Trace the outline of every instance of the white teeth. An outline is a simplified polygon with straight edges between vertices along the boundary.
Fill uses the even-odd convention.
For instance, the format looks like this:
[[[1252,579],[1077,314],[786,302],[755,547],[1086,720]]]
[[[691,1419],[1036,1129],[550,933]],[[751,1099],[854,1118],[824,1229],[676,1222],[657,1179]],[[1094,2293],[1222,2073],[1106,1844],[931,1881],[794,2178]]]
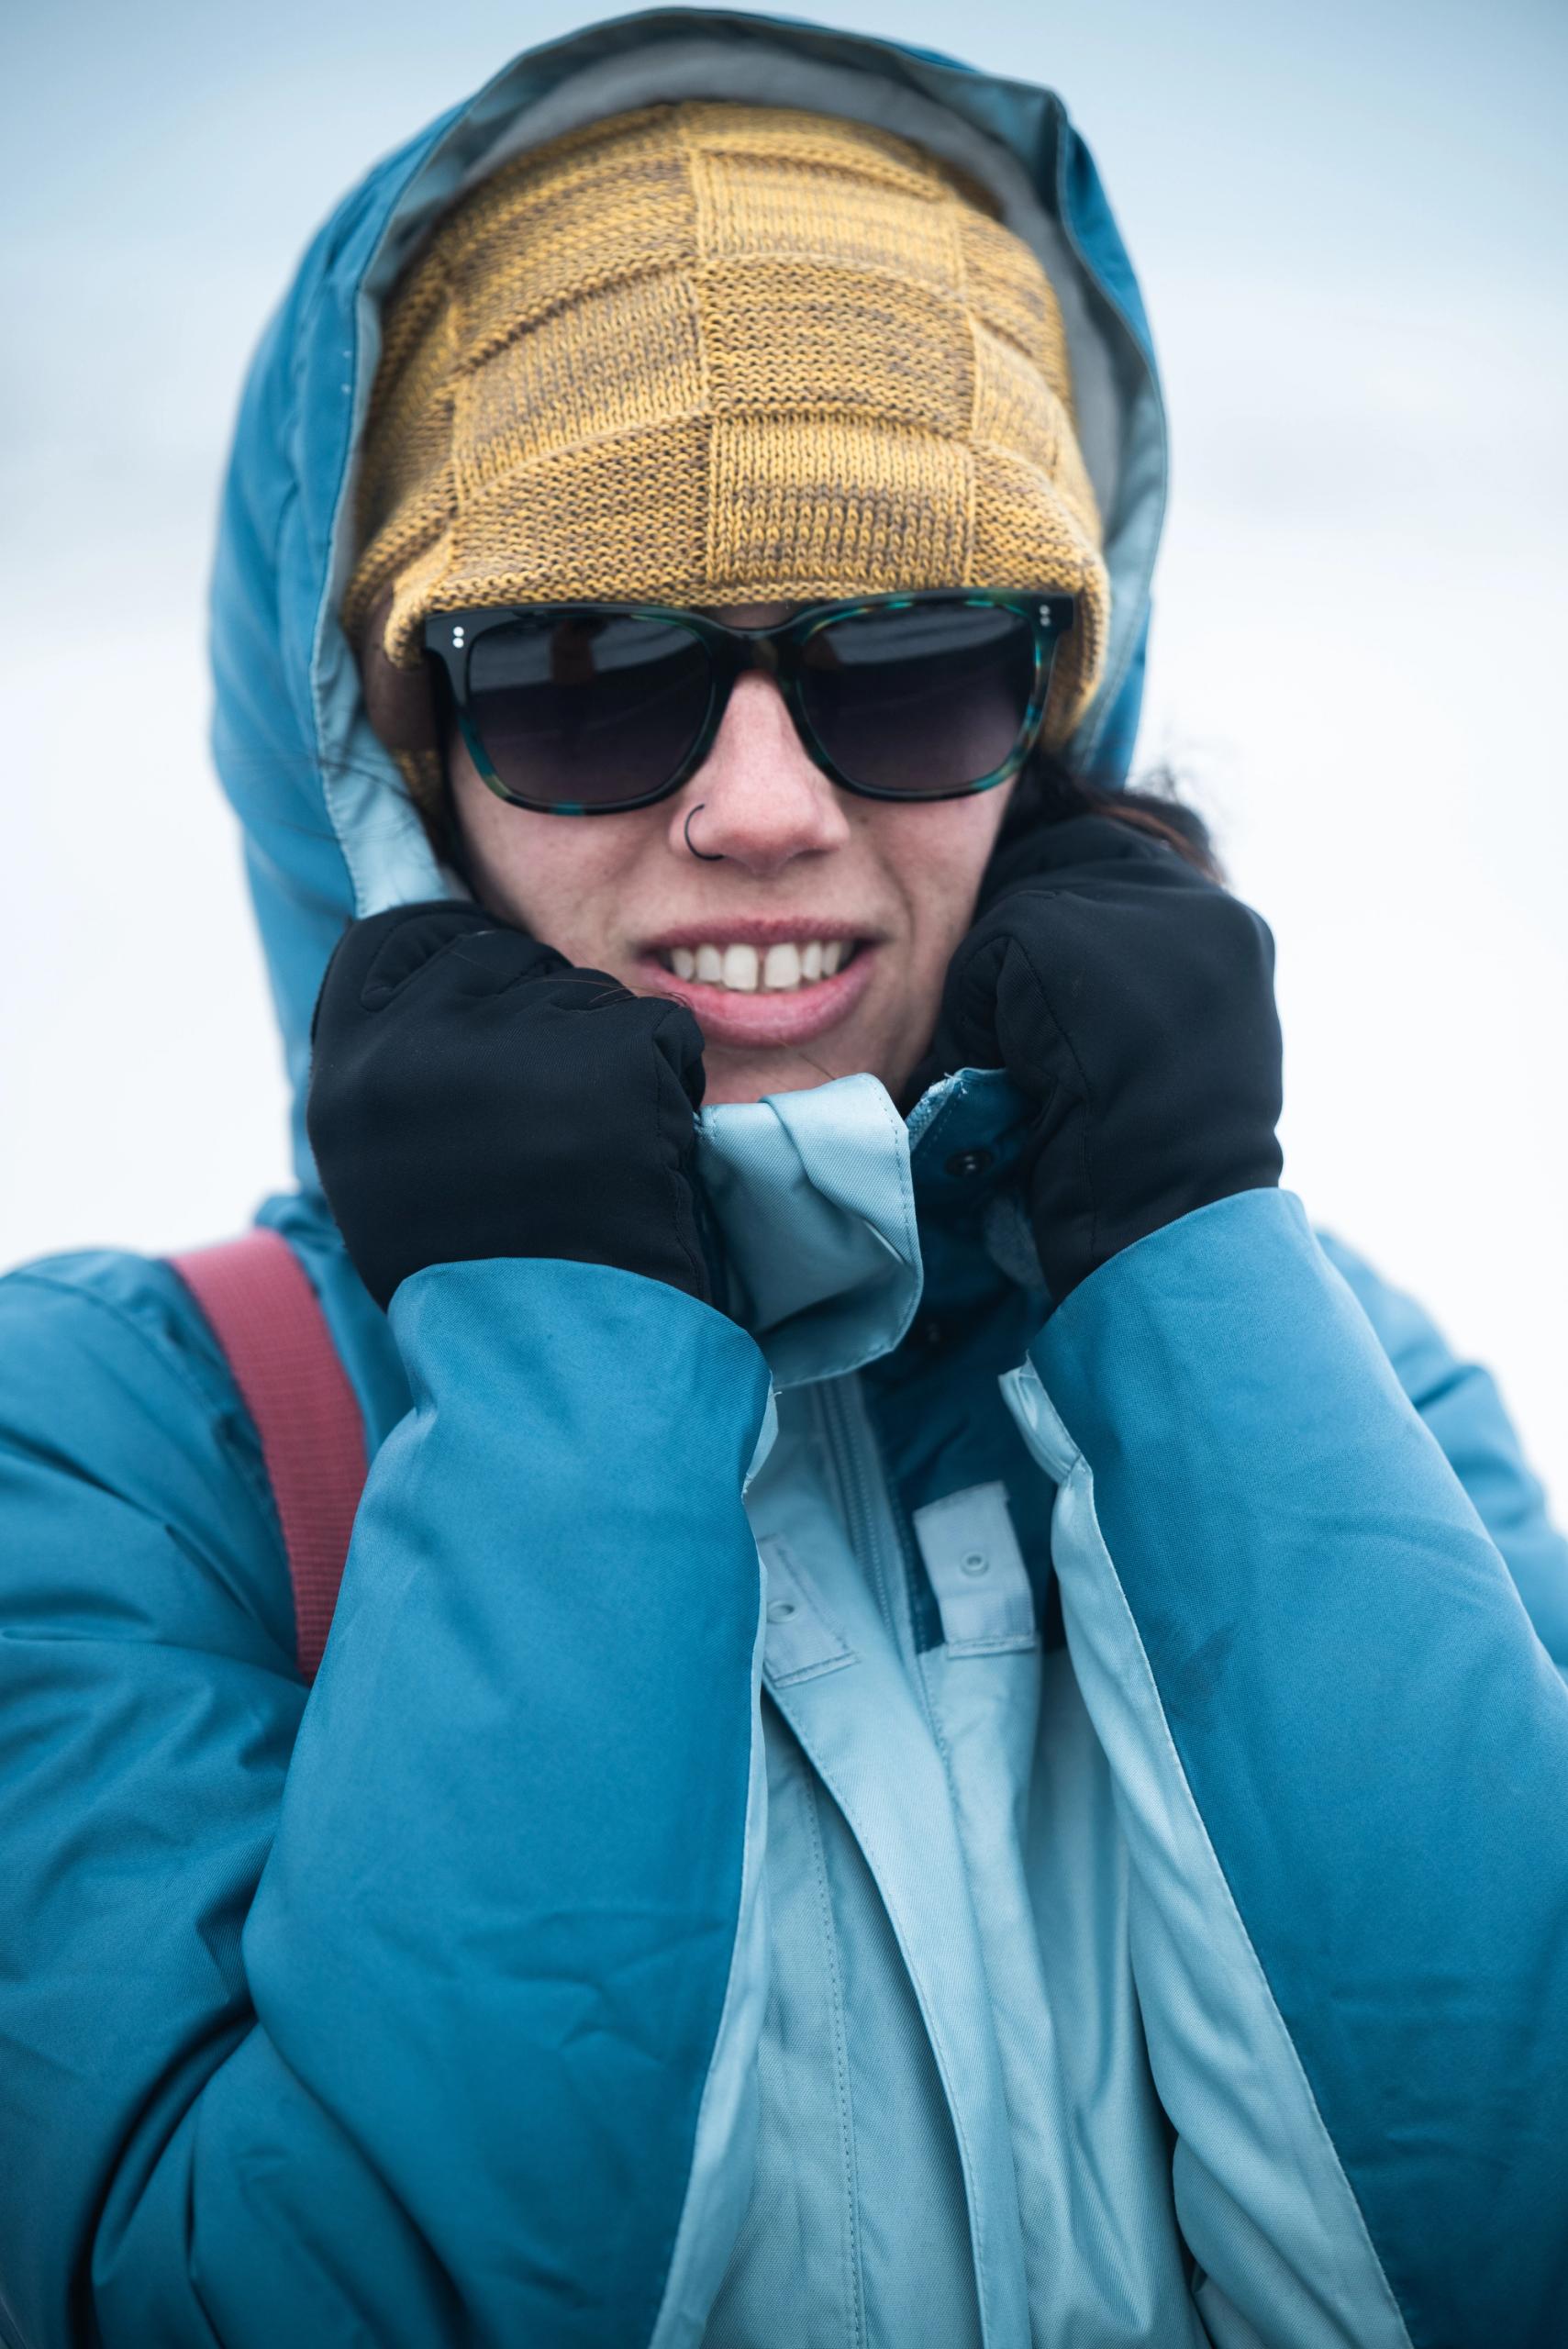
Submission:
[[[854,951],[850,941],[812,940],[805,941],[779,941],[761,952],[752,945],[738,942],[724,946],[705,943],[695,948],[673,947],[668,951],[669,966],[676,977],[740,992],[790,992],[835,975]]]

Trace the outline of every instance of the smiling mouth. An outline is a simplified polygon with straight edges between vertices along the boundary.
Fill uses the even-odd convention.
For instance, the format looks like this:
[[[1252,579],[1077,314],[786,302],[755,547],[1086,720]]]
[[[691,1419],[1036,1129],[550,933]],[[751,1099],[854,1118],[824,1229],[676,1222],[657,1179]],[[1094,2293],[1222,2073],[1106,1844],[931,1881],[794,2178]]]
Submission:
[[[862,941],[841,939],[802,939],[758,946],[750,942],[708,941],[693,946],[674,946],[659,952],[658,960],[677,980],[742,995],[795,993],[833,978],[859,953]]]
[[[800,1047],[836,1030],[862,1003],[881,964],[883,943],[873,937],[844,935],[830,939],[758,921],[750,938],[726,937],[721,930],[704,940],[694,929],[680,940],[642,949],[633,984],[642,991],[673,996],[694,1011],[708,1044],[740,1050]]]

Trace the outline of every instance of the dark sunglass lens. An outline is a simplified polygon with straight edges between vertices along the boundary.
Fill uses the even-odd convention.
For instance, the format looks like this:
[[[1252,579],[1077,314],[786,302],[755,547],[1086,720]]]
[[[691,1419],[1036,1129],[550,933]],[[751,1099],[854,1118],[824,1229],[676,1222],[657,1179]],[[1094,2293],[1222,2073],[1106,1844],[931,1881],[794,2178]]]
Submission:
[[[1036,680],[1035,635],[1030,618],[1006,607],[954,600],[873,609],[829,622],[809,639],[800,682],[809,722],[827,753],[850,780],[873,791],[915,798],[957,793],[1001,768],[1020,740]]]
[[[687,629],[659,618],[563,612],[525,618],[486,629],[473,640],[468,673],[469,718],[502,785],[529,803],[553,809],[606,809],[632,803],[655,792],[674,774],[701,730],[710,700],[710,665],[705,647]]]

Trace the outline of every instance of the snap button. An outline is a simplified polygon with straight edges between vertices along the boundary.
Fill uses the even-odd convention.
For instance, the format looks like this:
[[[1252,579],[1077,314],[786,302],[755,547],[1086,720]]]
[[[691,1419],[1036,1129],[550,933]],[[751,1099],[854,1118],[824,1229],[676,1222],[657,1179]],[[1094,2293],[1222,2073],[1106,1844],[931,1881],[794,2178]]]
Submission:
[[[793,1619],[797,1610],[795,1602],[784,1598],[772,1600],[768,1605],[766,1611],[768,1621],[774,1623],[784,1623]]]
[[[962,1556],[960,1563],[962,1571],[970,1576],[978,1576],[987,1571],[989,1561],[985,1553],[978,1550],[971,1550]]]
[[[972,1178],[984,1172],[993,1163],[993,1152],[984,1148],[974,1148],[959,1152],[948,1159],[943,1171],[949,1175],[964,1178]]]

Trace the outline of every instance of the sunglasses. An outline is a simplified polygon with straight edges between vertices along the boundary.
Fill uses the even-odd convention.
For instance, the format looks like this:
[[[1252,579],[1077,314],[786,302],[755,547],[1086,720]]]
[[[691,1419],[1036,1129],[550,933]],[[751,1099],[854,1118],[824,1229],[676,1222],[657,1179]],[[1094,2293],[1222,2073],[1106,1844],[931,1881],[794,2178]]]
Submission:
[[[462,737],[480,777],[502,800],[538,812],[571,816],[606,814],[642,807],[674,793],[708,754],[738,676],[754,667],[775,678],[806,752],[837,785],[868,798],[929,802],[987,791],[1018,774],[1040,733],[1056,648],[1074,618],[1072,595],[940,590],[809,606],[773,627],[733,628],[691,609],[599,602],[482,608],[437,614],[425,622],[424,646],[443,674]]]

